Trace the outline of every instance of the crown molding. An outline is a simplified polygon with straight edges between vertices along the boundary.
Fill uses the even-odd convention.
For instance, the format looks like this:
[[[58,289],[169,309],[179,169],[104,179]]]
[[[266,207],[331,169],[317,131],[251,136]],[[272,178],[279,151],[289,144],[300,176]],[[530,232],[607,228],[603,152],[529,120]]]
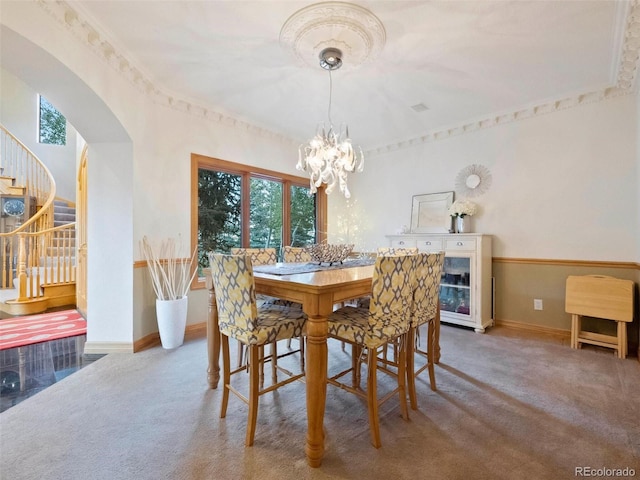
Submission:
[[[640,0],[632,0],[629,5],[625,21],[626,25],[616,78],[616,84],[597,91],[585,92],[571,96],[533,105],[526,106],[509,112],[492,115],[457,125],[430,132],[410,139],[365,151],[367,156],[392,152],[496,126],[630,94],[636,94],[638,89],[638,75],[640,52]],[[138,68],[114,47],[114,43],[89,22],[86,15],[82,15],[63,0],[53,2],[45,0],[36,0],[41,7],[96,54],[100,59],[124,77],[141,92],[150,97],[154,103],[188,114],[267,138],[293,145],[299,145],[298,141],[282,134],[274,132],[209,108],[170,94],[158,87]]]
[[[426,133],[418,137],[411,138],[397,143],[379,147],[363,152],[368,156],[392,152],[465,134],[489,128],[539,116],[591,103],[631,94],[634,92],[614,87],[610,87],[603,90],[594,91],[522,108],[518,110],[486,117],[463,124]]]
[[[397,143],[379,147],[363,152],[368,156],[392,152],[435,141],[442,140],[467,133],[497,126],[562,110],[626,95],[638,93],[638,70],[640,66],[640,0],[632,0],[629,4],[625,20],[626,24],[624,32],[621,52],[617,69],[616,84],[600,90],[582,93],[546,102],[523,107],[517,110],[485,117],[466,123],[426,133],[418,137],[411,138]]]
[[[298,142],[287,136],[261,127],[186,99],[170,93],[155,85],[148,74],[146,74],[122,53],[123,48],[118,48],[113,40],[109,39],[97,26],[91,23],[89,16],[78,7],[74,8],[64,0],[59,0],[54,2],[46,0],[36,0],[39,5],[61,25],[93,52],[101,60],[122,76],[139,91],[149,97],[154,103],[183,113],[192,115],[258,136],[297,146]]]

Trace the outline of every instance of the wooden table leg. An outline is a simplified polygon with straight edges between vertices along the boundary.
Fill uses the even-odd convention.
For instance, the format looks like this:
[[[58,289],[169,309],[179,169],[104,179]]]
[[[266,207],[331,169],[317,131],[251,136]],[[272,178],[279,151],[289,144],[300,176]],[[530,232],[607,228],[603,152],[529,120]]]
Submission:
[[[434,350],[434,354],[433,358],[434,364],[439,364],[441,355],[440,344],[440,310],[438,309],[434,323],[434,346],[433,344]],[[431,344],[428,348],[431,349]]]
[[[328,330],[327,317],[331,313],[333,304],[330,297],[326,298],[309,295],[304,301],[304,309],[307,314],[306,381],[306,394],[308,427],[305,449],[308,465],[312,467],[317,467],[321,465],[324,452],[324,435],[323,424],[326,400],[327,372],[327,360],[328,356],[327,337]]]
[[[205,270],[206,286],[209,292],[208,313],[206,326],[207,334],[207,347],[208,357],[207,380],[211,389],[216,389],[220,378],[220,367],[219,363],[220,349],[220,334],[218,321],[217,306],[210,271]]]

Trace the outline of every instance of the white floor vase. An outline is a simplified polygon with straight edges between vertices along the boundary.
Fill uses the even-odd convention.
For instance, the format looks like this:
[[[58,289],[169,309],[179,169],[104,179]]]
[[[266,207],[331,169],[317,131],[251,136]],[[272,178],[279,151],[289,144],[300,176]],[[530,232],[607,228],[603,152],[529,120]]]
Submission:
[[[183,345],[187,316],[188,296],[181,297],[183,298],[172,300],[162,300],[156,299],[156,309],[158,326],[161,342],[164,349],[173,349]]]

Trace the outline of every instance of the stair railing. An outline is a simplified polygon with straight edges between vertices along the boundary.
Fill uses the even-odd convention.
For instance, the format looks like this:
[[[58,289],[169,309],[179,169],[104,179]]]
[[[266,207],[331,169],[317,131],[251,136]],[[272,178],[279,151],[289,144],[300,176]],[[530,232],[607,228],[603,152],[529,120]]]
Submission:
[[[18,298],[23,300],[39,296],[37,291],[28,292],[26,278],[28,265],[40,263],[38,259],[30,259],[34,251],[28,246],[27,238],[52,228],[54,224],[53,212],[56,190],[55,181],[48,168],[23,144],[2,125],[0,125],[0,176],[12,179],[12,187],[22,188],[25,195],[32,197],[40,208],[26,221],[10,232],[0,232],[0,288],[14,288],[14,279],[19,278],[18,285],[19,291]]]
[[[17,234],[18,242],[18,263],[17,274],[19,295],[16,301],[21,302],[38,298],[43,296],[42,286],[56,284],[72,283],[76,281],[75,246],[75,240],[76,222],[71,223],[37,232],[21,232]]]

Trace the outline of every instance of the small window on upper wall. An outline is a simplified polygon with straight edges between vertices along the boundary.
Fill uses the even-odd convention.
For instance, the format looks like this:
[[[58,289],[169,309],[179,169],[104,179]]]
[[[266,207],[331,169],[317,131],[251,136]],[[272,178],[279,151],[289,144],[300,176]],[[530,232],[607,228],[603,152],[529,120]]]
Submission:
[[[57,145],[66,145],[66,118],[50,103],[43,97],[43,96],[39,96],[39,134],[38,139],[39,143]]]

